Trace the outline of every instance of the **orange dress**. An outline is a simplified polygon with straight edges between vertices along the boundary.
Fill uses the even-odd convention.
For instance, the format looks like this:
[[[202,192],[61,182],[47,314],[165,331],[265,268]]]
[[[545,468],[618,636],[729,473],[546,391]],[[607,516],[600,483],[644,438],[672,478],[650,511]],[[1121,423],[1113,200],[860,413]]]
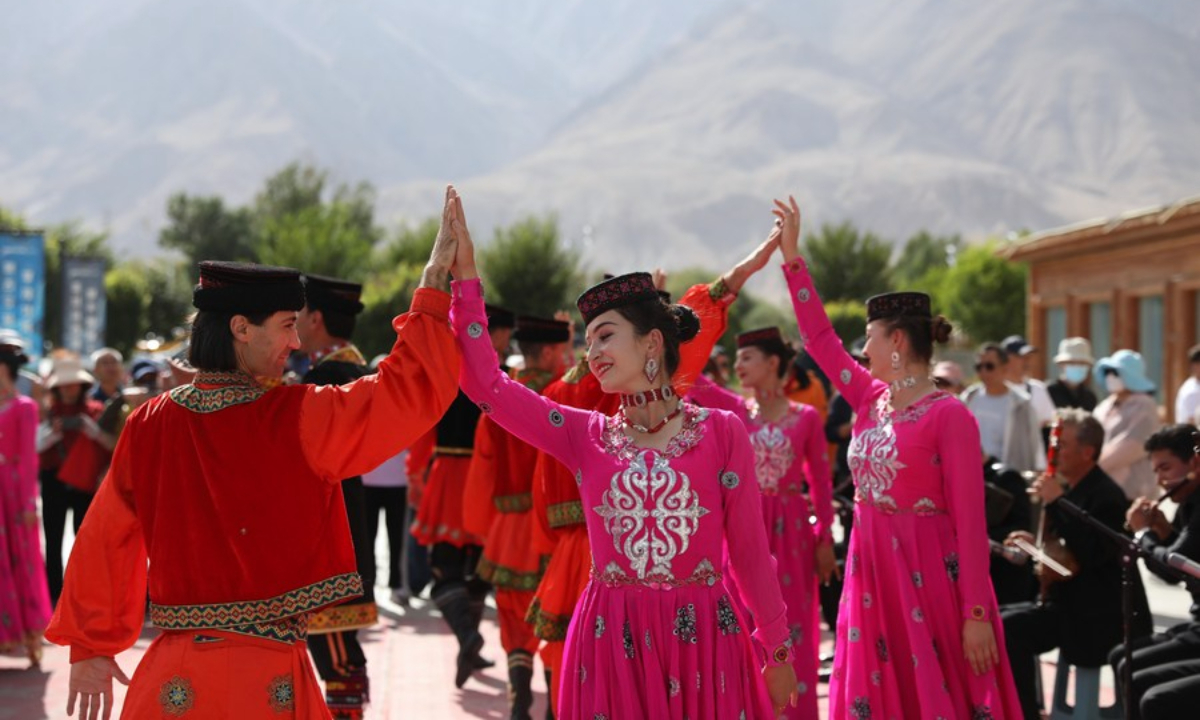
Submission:
[[[576,478],[563,464],[540,452],[533,487],[534,514],[537,521],[534,540],[540,551],[549,555],[550,559],[526,615],[535,635],[545,641],[539,654],[551,675],[551,707],[557,707],[558,682],[567,630],[576,607],[590,578],[591,550]],[[686,393],[707,362],[713,347],[727,329],[728,307],[736,297],[727,292],[723,282],[692,286],[679,302],[695,311],[701,320],[701,330],[693,340],[681,346],[680,363],[674,376],[674,387],[681,397]],[[584,360],[561,379],[549,385],[543,393],[547,398],[568,406],[599,411],[611,416],[619,410],[619,396],[603,393],[598,380],[590,373]]]
[[[253,718],[329,718],[304,642],[309,613],[361,594],[339,480],[368,471],[395,454],[436,422],[456,394],[459,353],[447,324],[449,295],[432,289],[418,289],[410,312],[394,320],[398,340],[377,373],[345,386],[283,386],[268,390],[242,374],[200,372],[195,380],[141,406],[130,417],[115,450],[113,460],[74,545],[63,593],[45,637],[71,649],[71,661],[116,654],[132,646],[142,632],[148,587],[152,622],[165,631],[151,646],[133,676],[122,717]]]

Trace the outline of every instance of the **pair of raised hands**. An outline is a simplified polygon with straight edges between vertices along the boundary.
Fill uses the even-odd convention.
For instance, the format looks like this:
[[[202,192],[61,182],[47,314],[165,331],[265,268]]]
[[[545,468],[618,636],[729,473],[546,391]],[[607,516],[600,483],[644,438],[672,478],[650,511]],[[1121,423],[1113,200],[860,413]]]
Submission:
[[[477,277],[474,254],[474,248],[466,222],[461,197],[453,185],[447,185],[440,227],[421,283],[421,287],[436,287],[443,290],[447,289],[448,276],[452,275],[459,280],[469,280]]]

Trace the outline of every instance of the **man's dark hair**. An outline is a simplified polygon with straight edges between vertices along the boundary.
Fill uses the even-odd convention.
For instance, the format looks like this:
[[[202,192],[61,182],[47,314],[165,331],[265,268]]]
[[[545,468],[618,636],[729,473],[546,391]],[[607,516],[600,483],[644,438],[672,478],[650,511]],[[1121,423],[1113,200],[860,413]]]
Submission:
[[[330,336],[343,340],[350,340],[356,328],[357,316],[335,310],[316,307],[309,307],[310,312],[319,310],[322,314],[325,328]]]
[[[996,352],[1000,364],[1007,364],[1009,357],[1008,351],[1000,344],[992,342],[982,344],[977,351],[977,356],[982,357],[989,352]]]
[[[212,311],[199,311],[194,316],[187,358],[189,363],[198,370],[233,372],[238,370],[237,360],[230,323],[235,314]],[[275,313],[267,312],[243,315],[255,326],[261,326]]]
[[[1200,363],[1200,343],[1190,348],[1188,352],[1189,362],[1194,364],[1196,363]]]
[[[1194,455],[1195,437],[1196,428],[1186,424],[1175,424],[1161,428],[1150,436],[1144,444],[1144,448],[1147,453],[1163,450],[1169,451],[1184,462],[1189,462]]]

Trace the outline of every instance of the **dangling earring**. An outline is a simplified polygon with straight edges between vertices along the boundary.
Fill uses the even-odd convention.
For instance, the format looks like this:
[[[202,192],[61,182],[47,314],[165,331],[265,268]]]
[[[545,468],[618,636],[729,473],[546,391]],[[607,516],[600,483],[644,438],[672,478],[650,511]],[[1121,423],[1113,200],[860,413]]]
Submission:
[[[892,352],[891,357],[891,366],[893,370],[898,371],[902,368],[901,357],[897,350]]]
[[[658,376],[659,372],[659,363],[657,359],[653,357],[647,359],[644,368],[644,373],[648,382],[653,384]]]

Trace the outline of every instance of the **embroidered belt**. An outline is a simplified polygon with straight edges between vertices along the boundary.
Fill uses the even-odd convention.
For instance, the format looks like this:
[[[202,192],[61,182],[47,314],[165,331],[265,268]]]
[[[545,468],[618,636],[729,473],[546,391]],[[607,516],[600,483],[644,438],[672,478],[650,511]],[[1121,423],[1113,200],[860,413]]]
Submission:
[[[197,605],[162,605],[150,603],[151,620],[156,627],[169,631],[210,629],[222,630],[290,642],[303,639],[307,633],[308,613],[328,604],[363,595],[362,578],[356,573],[348,573],[330,578],[265,600]]]
[[[524,512],[532,508],[532,496],[529,492],[516,494],[499,496],[494,496],[494,504],[497,510],[501,513],[517,513]]]
[[[556,528],[585,523],[581,501],[576,500],[549,505],[547,509],[548,523],[551,528]]]
[[[309,621],[309,634],[323,634],[364,628],[374,626],[378,621],[378,606],[374,603],[354,602],[325,608],[311,615]]]
[[[473,448],[465,448],[446,446],[435,446],[434,451],[434,455],[463,456],[469,456],[473,455]]]
[[[885,495],[873,500],[859,492],[855,493],[855,504],[870,507],[883,514],[890,515],[912,515],[928,517],[948,514],[947,510],[936,505],[931,498],[922,498],[913,504],[911,508],[900,508],[894,499]]]
[[[652,574],[640,579],[630,576],[614,562],[610,562],[602,573],[598,573],[593,565],[591,571],[591,578],[613,588],[635,586],[658,590],[669,590],[685,587],[712,587],[721,582],[722,576],[708,560],[702,560],[690,577],[681,578],[663,574]]]

